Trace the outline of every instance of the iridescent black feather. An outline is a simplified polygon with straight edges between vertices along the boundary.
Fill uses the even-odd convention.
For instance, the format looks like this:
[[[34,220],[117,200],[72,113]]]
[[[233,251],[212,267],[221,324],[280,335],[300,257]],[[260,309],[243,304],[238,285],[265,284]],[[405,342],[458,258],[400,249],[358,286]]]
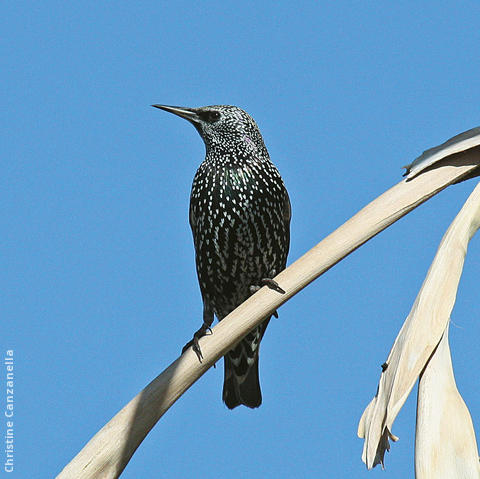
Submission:
[[[157,106],[163,109],[176,114],[192,122],[203,139],[206,147],[206,156],[196,173],[192,186],[189,217],[195,246],[197,272],[204,305],[204,327],[210,326],[215,314],[220,321],[251,295],[251,286],[261,286],[263,278],[271,278],[285,268],[289,245],[289,228],[291,213],[289,198],[280,174],[271,161],[256,123],[249,115],[238,107],[222,105],[194,108]],[[231,409],[241,404],[254,408],[262,403],[258,372],[259,346],[270,318],[266,318],[262,325],[251,332],[225,356],[225,371],[223,397],[225,404]]]

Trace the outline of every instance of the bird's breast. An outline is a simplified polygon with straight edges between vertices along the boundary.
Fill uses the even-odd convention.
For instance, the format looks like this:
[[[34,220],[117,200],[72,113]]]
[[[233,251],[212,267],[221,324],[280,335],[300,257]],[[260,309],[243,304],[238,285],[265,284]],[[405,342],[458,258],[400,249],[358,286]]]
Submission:
[[[192,188],[190,211],[190,219],[194,240],[198,275],[202,292],[210,296],[211,302],[217,304],[216,310],[225,311],[238,305],[250,294],[250,286],[259,284],[261,279],[280,271],[284,267],[288,250],[288,227],[284,220],[285,191],[280,176],[276,170],[266,174],[256,165],[246,165],[242,167],[226,167],[197,172]]]

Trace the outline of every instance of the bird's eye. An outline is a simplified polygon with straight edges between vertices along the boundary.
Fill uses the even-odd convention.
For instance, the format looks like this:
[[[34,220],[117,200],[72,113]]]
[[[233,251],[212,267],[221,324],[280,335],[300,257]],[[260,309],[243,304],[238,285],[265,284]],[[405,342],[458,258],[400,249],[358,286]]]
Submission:
[[[200,113],[199,114],[199,115],[203,121],[204,121],[208,123],[213,123],[219,120],[221,116],[219,111],[204,111]]]
[[[208,121],[213,123],[214,122],[220,119],[220,113],[217,111],[210,111],[208,117]]]

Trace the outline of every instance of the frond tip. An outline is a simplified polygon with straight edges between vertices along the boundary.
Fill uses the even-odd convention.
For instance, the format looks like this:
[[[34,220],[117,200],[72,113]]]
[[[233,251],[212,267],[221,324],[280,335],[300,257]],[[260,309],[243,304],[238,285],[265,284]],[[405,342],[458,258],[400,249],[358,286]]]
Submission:
[[[397,337],[387,360],[388,367],[382,372],[377,393],[364,412],[359,423],[358,436],[365,439],[362,458],[369,469],[383,462],[384,452],[389,449],[388,439],[394,421],[418,377],[423,374],[419,390],[416,454],[416,463],[430,462],[428,470],[430,475],[417,475],[417,479],[435,477],[480,477],[477,446],[472,424],[467,419],[453,423],[439,420],[438,410],[431,404],[441,402],[436,394],[432,394],[433,386],[427,387],[423,384],[429,377],[429,368],[436,366],[435,383],[438,388],[442,382],[446,385],[442,397],[449,393],[451,397],[458,397],[452,393],[454,385],[453,372],[447,368],[451,361],[444,359],[441,368],[437,366],[439,354],[446,354],[441,339],[446,337],[449,318],[454,305],[468,244],[480,225],[480,183],[474,190],[442,239],[436,255],[414,304]],[[448,417],[465,417],[465,408],[463,400],[450,401],[441,412]],[[433,471],[441,471],[433,462],[432,458],[438,456],[440,451],[444,460],[457,467],[454,475],[432,475]],[[469,467],[477,468],[478,476],[462,475],[464,470],[463,462],[457,460],[457,450],[465,450],[468,457],[477,459]],[[446,445],[434,440],[435,436],[442,437]],[[436,430],[439,424],[445,424],[444,429]],[[424,413],[430,408],[430,414]],[[430,421],[426,417],[435,418]]]

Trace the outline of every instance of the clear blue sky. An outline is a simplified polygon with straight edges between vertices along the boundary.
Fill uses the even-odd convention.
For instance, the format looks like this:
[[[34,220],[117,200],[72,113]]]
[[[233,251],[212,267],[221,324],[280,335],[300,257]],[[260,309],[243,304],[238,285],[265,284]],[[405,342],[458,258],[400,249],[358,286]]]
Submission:
[[[268,2],[3,2],[0,8],[2,75],[0,208],[1,212],[0,350],[15,349],[15,473],[9,477],[51,477],[58,473],[96,432],[144,386],[174,360],[201,320],[201,305],[187,214],[191,181],[205,151],[197,132],[185,121],[150,107],[152,103],[192,106],[229,103],[243,107],[257,120],[272,158],[282,174],[291,196],[293,213],[290,263],[381,193],[402,179],[402,168],[424,150],[480,123],[480,5],[477,1],[377,2]],[[366,470],[361,460],[362,441],[356,437],[357,422],[376,389],[381,366],[414,300],[443,233],[476,183],[471,180],[441,193],[351,255],[281,308],[261,346],[261,378],[264,402],[259,410],[227,410],[221,400],[223,366],[209,371],[171,409],[145,440],[122,475],[126,478],[280,478],[305,477],[412,478],[415,413],[415,390],[395,423],[393,432],[401,438],[386,457],[387,472]],[[478,430],[480,423],[478,369],[480,244],[477,237],[471,244],[449,332],[457,381]]]

